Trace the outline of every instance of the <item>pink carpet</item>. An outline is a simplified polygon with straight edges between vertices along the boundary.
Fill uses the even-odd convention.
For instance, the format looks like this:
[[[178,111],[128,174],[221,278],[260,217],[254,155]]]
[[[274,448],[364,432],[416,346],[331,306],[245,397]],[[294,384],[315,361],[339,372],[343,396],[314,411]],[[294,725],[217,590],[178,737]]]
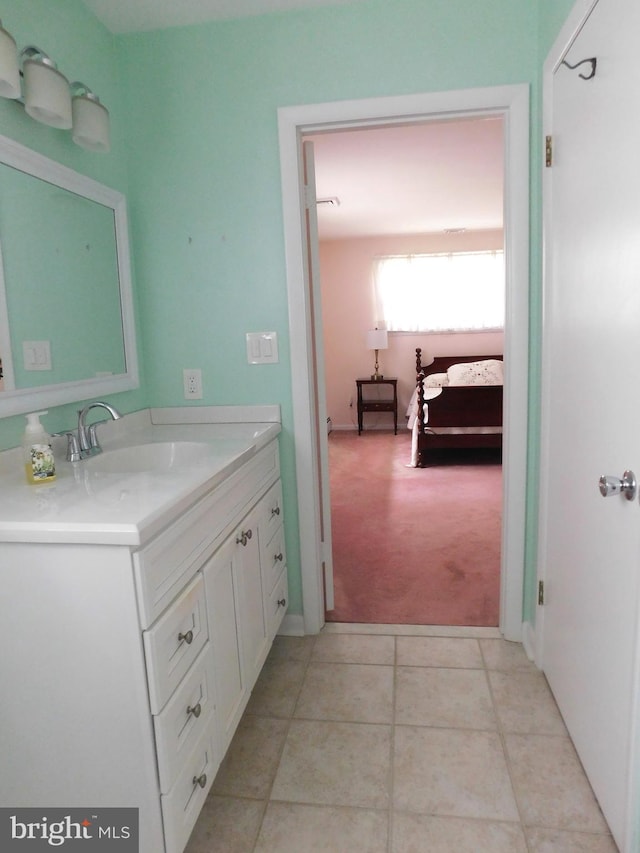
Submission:
[[[442,463],[425,469],[406,468],[410,455],[410,432],[402,428],[397,436],[386,432],[333,432],[329,437],[335,608],[327,614],[327,621],[414,624],[497,626],[499,611],[502,467],[493,457],[441,455]]]

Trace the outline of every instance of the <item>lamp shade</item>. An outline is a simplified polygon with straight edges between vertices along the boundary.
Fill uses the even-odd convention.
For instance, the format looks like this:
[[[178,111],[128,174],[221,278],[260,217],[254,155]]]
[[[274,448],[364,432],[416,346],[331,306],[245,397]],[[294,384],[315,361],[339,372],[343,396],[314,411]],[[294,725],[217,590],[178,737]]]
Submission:
[[[61,129],[70,129],[72,124],[71,99],[68,80],[45,55],[39,54],[37,58],[25,60],[23,65],[25,110],[34,119],[50,126]]]
[[[108,152],[110,148],[109,123],[109,114],[107,110],[93,93],[88,92],[81,95],[77,95],[72,98],[72,115],[73,123],[72,138],[75,143],[84,148],[96,152]]]
[[[388,348],[388,337],[387,330],[383,329],[376,329],[367,331],[367,349],[375,350],[379,350]]]
[[[0,21],[0,96],[15,99],[20,98],[21,94],[18,57],[16,43],[12,36],[2,27]]]

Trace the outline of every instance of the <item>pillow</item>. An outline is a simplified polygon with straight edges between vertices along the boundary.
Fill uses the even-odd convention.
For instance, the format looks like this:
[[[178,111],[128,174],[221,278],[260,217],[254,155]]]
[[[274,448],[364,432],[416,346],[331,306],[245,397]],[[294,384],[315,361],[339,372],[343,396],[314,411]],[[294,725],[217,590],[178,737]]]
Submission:
[[[488,359],[473,362],[453,364],[447,371],[450,385],[503,385],[503,362],[496,359]]]
[[[447,373],[434,373],[426,376],[423,382],[424,388],[436,388],[445,386],[449,384],[449,378]]]

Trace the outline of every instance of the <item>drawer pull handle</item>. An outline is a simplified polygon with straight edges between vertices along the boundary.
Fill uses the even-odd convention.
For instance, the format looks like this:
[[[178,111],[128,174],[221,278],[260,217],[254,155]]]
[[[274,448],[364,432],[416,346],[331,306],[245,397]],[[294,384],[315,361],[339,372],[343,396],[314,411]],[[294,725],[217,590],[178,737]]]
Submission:
[[[201,711],[201,704],[197,703],[194,707],[190,706],[187,709],[187,715],[193,714],[194,718],[199,718]]]
[[[246,546],[248,541],[252,538],[252,531],[251,529],[241,532],[240,536],[236,538],[236,544],[242,544],[242,546]]]
[[[194,776],[192,782],[195,787],[196,784],[203,788],[206,786],[207,781],[207,777],[204,772],[200,777]]]
[[[274,560],[277,562],[278,561],[283,561],[283,556],[282,551],[274,556]]]
[[[189,630],[185,633],[179,633],[178,638],[179,642],[185,641],[189,646],[193,641],[194,636],[192,630]]]
[[[271,514],[277,516],[281,515],[280,514],[280,508],[279,506],[275,506],[277,507],[271,509]]]
[[[277,601],[278,606],[280,606],[285,607],[287,602],[286,603],[286,598],[282,598]]]

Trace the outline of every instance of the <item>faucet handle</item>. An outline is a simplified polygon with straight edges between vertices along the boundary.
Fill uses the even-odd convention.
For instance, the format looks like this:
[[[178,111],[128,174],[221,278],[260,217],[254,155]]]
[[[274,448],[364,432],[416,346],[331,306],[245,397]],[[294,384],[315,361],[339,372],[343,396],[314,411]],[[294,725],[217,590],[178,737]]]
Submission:
[[[92,454],[96,454],[102,452],[102,449],[99,443],[97,432],[98,426],[104,423],[107,423],[109,419],[105,419],[94,422],[88,427],[89,446]]]
[[[57,433],[53,433],[51,437],[58,437],[67,436],[67,450],[66,457],[67,461],[75,462],[81,460],[81,453],[77,434],[73,431],[64,431]]]

